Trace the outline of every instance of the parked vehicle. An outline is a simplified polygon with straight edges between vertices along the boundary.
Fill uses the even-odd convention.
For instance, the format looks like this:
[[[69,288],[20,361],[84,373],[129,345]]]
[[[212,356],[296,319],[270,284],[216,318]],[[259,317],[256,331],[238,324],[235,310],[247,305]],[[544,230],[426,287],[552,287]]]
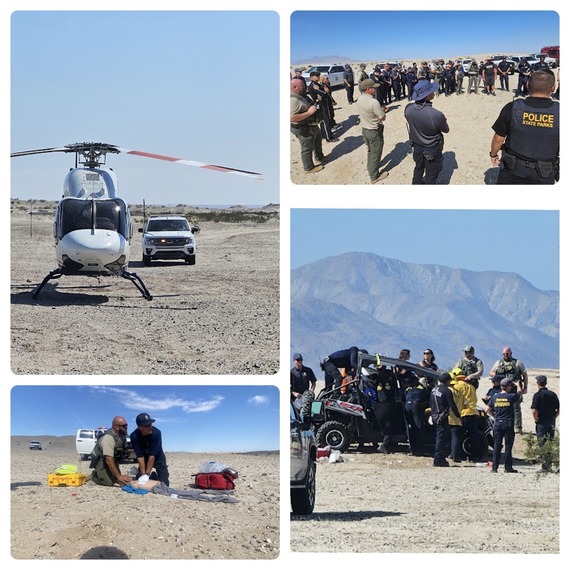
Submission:
[[[518,64],[512,59],[507,56],[503,55],[494,55],[492,59],[493,63],[496,65],[503,61],[503,58],[506,57],[506,60],[509,66],[509,74],[512,75],[515,73],[515,69]]]
[[[551,57],[545,52],[541,52],[541,53],[534,54],[535,58],[539,60],[540,62],[540,57],[544,56],[544,62],[548,64],[550,68],[556,68],[557,66],[557,61],[555,58]]]
[[[522,59],[524,58],[531,67],[536,63],[540,62],[539,61],[534,55],[530,54],[526,56],[511,56],[510,58],[515,64],[515,69],[518,73],[518,66]]]
[[[41,450],[43,449],[43,445],[42,442],[38,441],[30,441],[29,444],[29,449],[32,450]]]
[[[397,383],[396,367],[404,368],[420,378],[425,378],[427,386],[436,385],[442,374],[410,362],[383,356],[361,354],[359,358],[358,374],[346,387],[346,393],[339,395],[333,390],[323,390],[316,398],[312,405],[311,420],[315,430],[318,447],[328,446],[345,453],[353,445],[363,446],[369,443],[376,447],[383,439],[384,435],[374,409],[374,403],[367,390],[375,391],[381,376],[385,381],[389,376]],[[409,444],[408,427],[405,419],[403,391],[400,387],[393,406],[391,439],[394,445]],[[429,409],[426,404],[424,420],[419,436],[419,443],[424,454],[431,454],[434,448],[435,430],[430,421]],[[480,448],[485,455],[492,443],[492,419],[479,407],[479,428]],[[463,450],[469,458],[471,454],[471,444],[468,437],[463,442]]]
[[[546,53],[547,55],[547,59],[550,58],[554,59],[556,63],[551,67],[558,67],[560,62],[560,46],[546,46],[541,49],[541,53]]]
[[[139,228],[139,232],[143,234],[142,241],[142,261],[145,266],[150,266],[153,259],[165,260],[182,259],[189,265],[196,265],[196,241],[194,235],[200,228],[191,227],[185,216],[152,216],[148,218],[143,228]]]
[[[308,85],[311,83],[310,76],[311,72],[316,71],[320,72],[321,75],[327,75],[330,83],[331,88],[343,86],[344,84],[344,65],[334,63],[336,64],[322,64],[310,67],[307,71],[303,72],[302,75]]]
[[[314,509],[316,497],[316,469],[317,447],[310,420],[301,414],[291,401],[290,406],[290,481],[291,507],[294,514],[311,514]],[[307,407],[303,411],[308,412]]]
[[[80,460],[89,460],[92,452],[98,439],[107,431],[106,428],[101,427],[94,429],[78,429],[76,433],[76,450],[80,457]],[[127,435],[125,450],[123,454],[123,460],[128,461],[135,460],[136,457],[132,448],[130,437]]]

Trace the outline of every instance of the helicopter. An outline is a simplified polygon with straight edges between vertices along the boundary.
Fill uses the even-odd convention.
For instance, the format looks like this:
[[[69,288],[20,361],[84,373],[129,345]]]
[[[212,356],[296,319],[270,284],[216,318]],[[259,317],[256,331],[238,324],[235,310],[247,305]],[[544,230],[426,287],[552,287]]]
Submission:
[[[128,271],[130,243],[133,233],[133,229],[129,209],[125,201],[117,195],[118,180],[113,170],[105,166],[107,154],[122,153],[150,158],[259,179],[263,179],[260,173],[166,156],[147,152],[127,149],[105,143],[85,142],[56,147],[30,150],[11,153],[11,157],[17,157],[56,152],[75,153],[75,167],[70,169],[64,180],[62,198],[57,207],[53,227],[56,249],[57,268],[50,272],[31,293],[35,299],[47,283],[64,275],[86,275],[90,276],[115,275],[126,279],[134,284],[145,299],[152,300],[152,296],[142,280],[136,273]]]

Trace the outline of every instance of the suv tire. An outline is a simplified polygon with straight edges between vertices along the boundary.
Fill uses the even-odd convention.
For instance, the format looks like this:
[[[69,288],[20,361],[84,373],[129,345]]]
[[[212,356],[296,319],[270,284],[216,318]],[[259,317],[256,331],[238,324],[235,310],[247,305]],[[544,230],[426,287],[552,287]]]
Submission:
[[[307,515],[312,513],[314,509],[316,496],[316,463],[312,460],[311,462],[302,488],[291,489],[291,506],[294,514],[303,515]]]
[[[145,255],[143,253],[142,262],[143,260],[143,265],[147,267],[151,265],[151,256]]]
[[[189,265],[195,265],[196,263],[196,258],[195,254],[193,255],[189,255],[185,257],[185,263]]]

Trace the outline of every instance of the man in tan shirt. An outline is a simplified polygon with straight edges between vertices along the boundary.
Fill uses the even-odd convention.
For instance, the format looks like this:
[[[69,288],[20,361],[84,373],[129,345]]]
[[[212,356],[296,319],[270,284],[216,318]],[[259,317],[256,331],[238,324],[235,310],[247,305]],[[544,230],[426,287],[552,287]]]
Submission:
[[[388,177],[389,172],[379,172],[384,141],[383,133],[387,107],[382,107],[375,96],[379,84],[370,79],[365,79],[360,85],[361,95],[356,102],[356,106],[360,117],[360,121],[362,128],[362,132],[367,149],[367,169],[372,183],[374,184]]]

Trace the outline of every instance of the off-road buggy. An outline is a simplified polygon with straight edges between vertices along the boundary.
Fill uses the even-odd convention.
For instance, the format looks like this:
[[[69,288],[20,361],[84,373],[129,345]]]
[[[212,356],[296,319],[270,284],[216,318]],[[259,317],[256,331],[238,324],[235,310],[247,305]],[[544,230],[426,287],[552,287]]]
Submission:
[[[394,358],[378,355],[360,354],[356,377],[347,383],[340,389],[323,389],[310,404],[311,418],[319,447],[329,446],[342,452],[347,451],[354,444],[364,451],[366,444],[372,444],[374,450],[383,440],[384,434],[378,417],[374,393],[379,383],[390,378],[397,387],[395,398],[391,404],[391,431],[390,438],[395,452],[400,445],[409,446],[409,429],[404,410],[405,398],[402,376],[398,371],[403,369],[419,378],[428,391],[438,383],[441,377],[441,372],[422,367],[416,364]],[[435,431],[430,419],[429,403],[426,403],[422,425],[419,431],[419,444],[423,454],[432,454],[435,441]],[[480,407],[479,412],[479,426],[480,448],[485,455],[492,444],[492,420]],[[465,452],[469,458],[471,449],[470,440],[466,437],[462,445]],[[304,393],[304,410],[308,411],[311,394]]]

